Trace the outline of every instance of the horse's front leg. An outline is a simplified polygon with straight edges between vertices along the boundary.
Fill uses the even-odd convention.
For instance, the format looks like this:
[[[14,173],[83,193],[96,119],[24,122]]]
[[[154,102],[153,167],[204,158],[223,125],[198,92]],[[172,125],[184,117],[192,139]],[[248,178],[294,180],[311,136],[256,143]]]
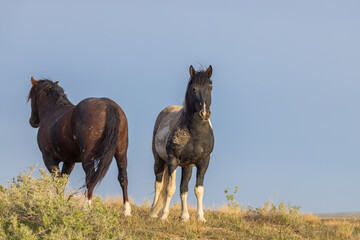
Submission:
[[[188,221],[189,219],[189,215],[187,207],[188,186],[192,173],[192,167],[190,166],[186,167],[182,167],[182,172],[180,188],[181,206],[181,212],[180,219],[183,221]]]
[[[169,212],[169,208],[171,200],[175,192],[176,188],[176,170],[178,166],[178,159],[173,156],[170,156],[168,160],[168,175],[169,177],[168,184],[167,188],[165,205],[163,209],[162,217],[161,218],[162,220],[166,220],[168,216]]]
[[[69,176],[73,169],[75,165],[75,162],[64,162],[62,167],[61,174],[62,175],[66,174],[67,175]]]
[[[43,159],[46,167],[50,173],[54,178],[60,177],[60,170],[58,164],[59,166],[59,161],[54,159],[52,156],[50,156],[43,154]]]
[[[43,159],[46,167],[51,174],[54,180],[60,177],[61,176],[59,166],[58,166],[60,161],[57,160],[51,156],[49,156],[43,155]],[[64,191],[65,187],[60,186],[60,189],[58,188],[58,184],[55,184],[56,192],[58,194],[59,194]]]
[[[206,222],[206,220],[204,217],[203,204],[203,200],[204,188],[203,186],[204,176],[209,164],[210,156],[205,159],[199,164],[198,163],[197,168],[196,185],[194,190],[197,198],[197,217],[198,221]]]

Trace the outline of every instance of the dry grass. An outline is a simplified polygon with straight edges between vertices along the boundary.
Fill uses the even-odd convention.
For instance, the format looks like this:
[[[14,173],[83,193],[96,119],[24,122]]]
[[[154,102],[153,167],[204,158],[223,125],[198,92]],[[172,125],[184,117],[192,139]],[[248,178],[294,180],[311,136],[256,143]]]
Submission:
[[[22,173],[6,188],[0,185],[0,239],[360,239],[360,221],[355,219],[322,219],[310,214],[299,214],[299,207],[282,205],[276,206],[266,203],[261,208],[241,207],[236,209],[232,206],[226,205],[219,209],[205,210],[205,217],[208,221],[204,223],[196,221],[196,211],[194,207],[189,207],[190,221],[185,223],[179,220],[181,208],[177,202],[171,207],[169,216],[167,221],[150,218],[150,202],[147,201],[140,205],[132,205],[132,217],[124,217],[122,209],[122,197],[108,197],[104,200],[99,197],[95,198],[92,206],[88,207],[84,202],[84,198],[80,195],[76,195],[68,201],[68,195],[72,193],[70,189],[65,189],[65,194],[57,194],[58,190],[64,188],[65,178],[54,183],[46,172],[42,171],[39,178],[32,178],[32,171]]]
[[[139,206],[132,205],[133,209],[133,216],[122,220],[124,225],[122,226],[125,232],[129,234],[134,239],[360,239],[360,223],[358,220],[340,219],[324,220],[312,214],[299,214],[299,208],[288,206],[286,207],[282,204],[275,206],[267,203],[261,208],[239,208],[235,211],[226,204],[219,209],[205,210],[206,223],[201,223],[196,220],[196,208],[192,206],[189,207],[190,219],[188,223],[180,222],[179,217],[182,206],[176,201],[170,210],[169,220],[165,221],[150,218],[150,203]],[[118,202],[113,198],[109,197],[104,201],[112,203],[107,205],[120,211],[122,199],[117,197]]]

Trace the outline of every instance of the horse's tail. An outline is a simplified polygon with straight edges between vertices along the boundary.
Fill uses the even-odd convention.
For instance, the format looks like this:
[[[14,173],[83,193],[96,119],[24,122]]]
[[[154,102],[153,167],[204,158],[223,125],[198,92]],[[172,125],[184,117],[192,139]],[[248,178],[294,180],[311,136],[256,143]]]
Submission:
[[[88,171],[86,179],[86,185],[88,189],[93,189],[97,183],[101,181],[107,172],[110,166],[112,160],[115,154],[116,147],[118,139],[119,128],[120,124],[120,117],[119,112],[117,108],[111,104],[106,104],[106,119],[104,128],[101,136],[96,142],[94,147],[91,152],[89,159],[91,159],[87,165]]]
[[[155,189],[159,191],[160,192],[156,200],[155,198],[152,207],[152,213],[151,215],[155,217],[163,208],[165,204],[167,188],[169,176],[168,173],[168,168],[166,163],[164,169],[164,170],[162,178],[162,181],[159,183],[155,181],[155,188],[159,187],[159,190],[157,189]],[[158,184],[161,186],[156,186]]]

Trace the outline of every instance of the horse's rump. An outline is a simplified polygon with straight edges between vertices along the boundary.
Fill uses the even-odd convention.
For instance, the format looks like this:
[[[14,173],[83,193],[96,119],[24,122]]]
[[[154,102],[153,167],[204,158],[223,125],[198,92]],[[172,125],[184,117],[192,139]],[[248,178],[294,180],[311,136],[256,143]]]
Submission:
[[[88,98],[79,103],[74,109],[72,118],[74,137],[75,141],[78,143],[81,153],[84,154],[84,158],[87,162],[84,163],[85,168],[89,170],[88,172],[87,181],[88,188],[94,187],[105,175],[114,156],[118,139],[118,135],[120,130],[120,118],[118,106],[108,99],[104,98]]]

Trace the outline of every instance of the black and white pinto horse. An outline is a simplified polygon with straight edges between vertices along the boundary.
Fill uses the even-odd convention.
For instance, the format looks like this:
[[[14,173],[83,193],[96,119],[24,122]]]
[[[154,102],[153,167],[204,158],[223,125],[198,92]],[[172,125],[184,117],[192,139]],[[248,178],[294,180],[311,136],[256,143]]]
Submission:
[[[190,80],[187,87],[184,104],[184,107],[173,105],[166,108],[159,114],[156,120],[153,134],[152,149],[155,161],[154,166],[154,170],[156,178],[155,185],[155,195],[152,207],[152,217],[157,217],[159,212],[163,209],[161,219],[167,219],[169,211],[169,207],[171,199],[175,192],[176,172],[178,166],[182,167],[182,172],[180,189],[181,203],[181,220],[186,221],[190,218],[187,207],[188,184],[192,174],[192,167],[197,166],[195,193],[197,200],[197,219],[200,221],[205,221],[202,202],[204,191],[203,182],[205,173],[208,167],[210,159],[210,155],[214,146],[214,138],[212,126],[209,118],[210,113],[212,82],[210,78],[212,74],[211,64],[206,71],[200,71],[196,72],[192,66],[190,66]]]

